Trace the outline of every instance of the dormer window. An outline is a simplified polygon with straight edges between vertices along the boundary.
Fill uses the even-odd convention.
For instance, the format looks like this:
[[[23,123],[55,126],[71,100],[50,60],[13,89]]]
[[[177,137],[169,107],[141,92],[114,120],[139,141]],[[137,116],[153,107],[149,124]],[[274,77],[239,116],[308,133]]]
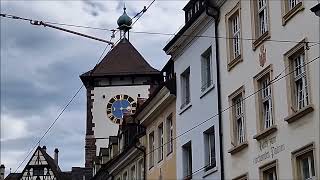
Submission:
[[[193,13],[191,8],[188,12],[187,19],[188,22],[192,17]]]
[[[199,11],[200,7],[200,2],[198,0],[195,4],[195,13]]]

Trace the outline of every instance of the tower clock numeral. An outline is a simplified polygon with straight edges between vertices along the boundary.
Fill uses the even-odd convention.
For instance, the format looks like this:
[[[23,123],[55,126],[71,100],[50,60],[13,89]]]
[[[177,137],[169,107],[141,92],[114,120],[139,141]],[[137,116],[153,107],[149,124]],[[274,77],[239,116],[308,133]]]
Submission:
[[[127,100],[128,100],[129,96],[128,95],[124,95],[124,99]]]

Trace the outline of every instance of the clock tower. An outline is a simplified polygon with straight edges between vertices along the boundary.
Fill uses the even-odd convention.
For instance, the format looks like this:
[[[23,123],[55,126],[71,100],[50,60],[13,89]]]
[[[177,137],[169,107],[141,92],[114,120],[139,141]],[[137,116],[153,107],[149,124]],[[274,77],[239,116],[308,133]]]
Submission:
[[[135,113],[137,104],[137,98],[140,97],[147,98],[149,95],[151,90],[163,80],[160,72],[149,65],[145,59],[142,56],[128,40],[129,34],[129,30],[131,27],[131,18],[126,15],[125,8],[122,16],[118,19],[118,23],[121,34],[121,39],[105,57],[91,70],[81,75],[80,78],[85,86],[87,91],[87,106],[86,127],[85,150],[85,167],[92,167],[95,156],[97,156],[101,147],[107,147],[109,136],[113,136],[117,134],[118,128],[125,113]]]

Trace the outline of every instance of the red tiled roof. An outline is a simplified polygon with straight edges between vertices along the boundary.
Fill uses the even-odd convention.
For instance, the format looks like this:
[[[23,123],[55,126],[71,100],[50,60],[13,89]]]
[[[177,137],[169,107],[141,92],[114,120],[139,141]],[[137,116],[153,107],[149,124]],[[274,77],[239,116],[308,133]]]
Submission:
[[[159,71],[150,66],[146,60],[142,56],[128,40],[124,38],[112,49],[94,69],[88,72],[81,75],[82,76],[89,76],[98,77],[107,76],[130,75],[148,75],[159,74]]]

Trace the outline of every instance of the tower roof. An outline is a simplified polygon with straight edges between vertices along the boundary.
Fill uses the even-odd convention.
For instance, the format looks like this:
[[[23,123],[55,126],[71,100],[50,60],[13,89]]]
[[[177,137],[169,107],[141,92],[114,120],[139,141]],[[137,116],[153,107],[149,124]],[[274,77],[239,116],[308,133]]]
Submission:
[[[124,76],[145,75],[159,75],[160,73],[159,71],[150,66],[147,62],[142,56],[129,41],[125,38],[123,38],[103,59],[95,68],[85,73],[80,76],[81,79],[88,77],[105,77]]]

